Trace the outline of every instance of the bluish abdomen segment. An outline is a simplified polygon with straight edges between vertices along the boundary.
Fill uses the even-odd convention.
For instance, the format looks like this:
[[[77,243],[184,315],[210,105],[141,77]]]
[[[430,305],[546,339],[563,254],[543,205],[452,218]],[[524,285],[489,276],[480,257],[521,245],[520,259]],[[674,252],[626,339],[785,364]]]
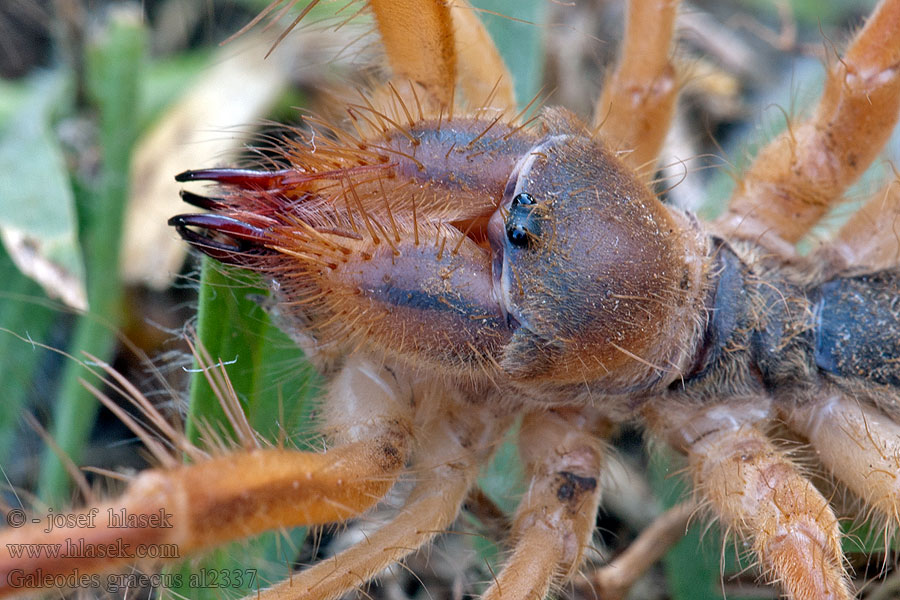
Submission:
[[[900,270],[894,269],[852,277],[835,278],[813,291],[816,330],[815,339],[815,362],[820,369],[838,376],[860,378],[872,382],[900,387]]]

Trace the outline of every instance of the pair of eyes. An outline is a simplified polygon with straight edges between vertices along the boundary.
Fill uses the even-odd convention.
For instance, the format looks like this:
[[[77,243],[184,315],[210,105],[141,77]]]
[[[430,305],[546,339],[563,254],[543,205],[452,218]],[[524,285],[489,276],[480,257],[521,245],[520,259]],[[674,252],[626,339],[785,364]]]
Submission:
[[[536,201],[529,193],[519,193],[512,200],[505,226],[506,234],[509,243],[515,247],[522,248],[529,248],[533,246],[540,234],[540,226],[539,219],[536,213]]]

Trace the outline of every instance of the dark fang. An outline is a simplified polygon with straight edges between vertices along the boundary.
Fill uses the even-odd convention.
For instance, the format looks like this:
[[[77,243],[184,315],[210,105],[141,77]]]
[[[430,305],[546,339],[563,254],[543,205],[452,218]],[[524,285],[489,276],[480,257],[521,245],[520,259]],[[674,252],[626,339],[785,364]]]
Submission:
[[[221,184],[232,185],[248,189],[260,189],[276,187],[281,185],[284,178],[293,172],[289,170],[269,171],[257,171],[246,169],[236,169],[222,168],[220,169],[206,169],[185,171],[175,176],[175,180],[179,182],[200,181],[213,181]]]
[[[266,232],[233,218],[210,214],[188,214],[175,216],[168,220],[168,224],[175,227],[180,236],[187,242],[199,250],[212,257],[223,262],[235,264],[240,262],[240,255],[260,254],[265,251]],[[191,227],[202,229],[207,233],[195,231]],[[220,239],[213,238],[211,234],[219,234]]]
[[[218,198],[210,198],[198,195],[188,191],[183,190],[179,193],[183,201],[191,205],[208,210],[223,210],[227,208],[227,206],[223,200]]]
[[[256,242],[262,242],[267,239],[266,232],[259,228],[255,227],[235,218],[212,214],[188,214],[184,215],[178,215],[169,219],[168,224],[177,227],[197,227],[228,235],[238,240]]]

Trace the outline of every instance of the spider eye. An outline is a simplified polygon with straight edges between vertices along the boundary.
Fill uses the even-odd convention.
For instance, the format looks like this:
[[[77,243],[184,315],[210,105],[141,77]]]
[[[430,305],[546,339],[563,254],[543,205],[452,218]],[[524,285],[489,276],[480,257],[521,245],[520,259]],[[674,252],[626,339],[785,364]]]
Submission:
[[[512,201],[510,211],[515,210],[518,206],[525,205],[534,205],[536,202],[534,198],[530,194],[526,193],[519,193],[514,197]]]
[[[517,247],[526,247],[529,245],[528,238],[529,231],[521,225],[507,225],[506,232],[507,230],[507,237],[511,244]]]
[[[508,241],[514,246],[520,248],[532,247],[540,233],[539,217],[535,214],[536,201],[530,194],[520,193],[515,196],[510,205],[510,210],[505,227]]]

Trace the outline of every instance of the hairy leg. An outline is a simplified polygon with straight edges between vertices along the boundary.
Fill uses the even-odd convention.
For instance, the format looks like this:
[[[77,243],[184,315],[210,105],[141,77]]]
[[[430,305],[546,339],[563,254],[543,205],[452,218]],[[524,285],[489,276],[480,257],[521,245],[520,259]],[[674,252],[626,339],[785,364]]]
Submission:
[[[823,390],[820,399],[783,410],[783,418],[790,427],[808,439],[822,464],[856,495],[889,519],[891,531],[900,523],[900,425],[873,407],[859,403],[838,390]]]
[[[449,5],[443,2],[415,0],[370,0],[369,4],[372,10],[394,74],[394,79],[412,81],[422,85],[430,96],[440,106],[451,106],[457,75],[457,60],[452,20]]]
[[[393,73],[393,89],[389,95],[387,90],[376,92],[375,96],[383,96],[385,100],[375,101],[378,109],[389,105],[391,95],[400,96],[400,101],[430,116],[442,113],[448,116],[452,113],[457,84],[468,105],[473,108],[499,108],[512,114],[516,107],[512,79],[498,51],[475,11],[466,0],[455,0],[451,3],[428,0],[369,0]],[[421,93],[410,90],[407,81],[422,87]]]
[[[817,251],[819,260],[828,266],[831,273],[835,274],[851,269],[878,270],[900,265],[900,180],[894,179],[875,194],[847,221],[834,238]]]
[[[605,600],[617,600],[624,599],[633,585],[654,563],[662,558],[684,535],[690,518],[697,510],[696,502],[686,501],[671,508],[661,515],[630,544],[623,553],[607,564],[597,569],[587,576],[588,584],[597,595]]]
[[[265,591],[247,598],[264,600],[331,600],[367,582],[384,569],[420,548],[446,529],[455,519],[483,461],[488,457],[503,429],[490,415],[479,410],[469,410],[465,416],[448,412],[433,420],[421,434],[422,445],[411,468],[418,482],[397,516],[382,528],[367,536],[365,540]],[[500,425],[507,425],[507,420],[502,420]],[[433,396],[427,402],[437,401]]]
[[[455,45],[458,58],[459,80],[459,88],[472,108],[493,107],[505,110],[511,114],[515,112],[516,104],[512,77],[490,36],[478,17],[477,13],[466,0],[454,0],[451,13],[456,41]]]
[[[512,532],[513,554],[484,596],[484,600],[542,600],[552,585],[570,579],[578,567],[593,530],[600,494],[598,485],[603,453],[595,433],[595,421],[580,410],[564,409],[557,411],[532,413],[526,416],[521,429],[519,443],[523,461],[532,478],[530,486],[518,507]]]
[[[70,539],[84,538],[87,545],[120,543],[135,548],[140,544],[176,544],[179,558],[192,551],[278,528],[341,521],[367,510],[388,491],[405,464],[410,444],[411,421],[409,395],[388,371],[361,358],[348,363],[333,385],[333,395],[344,398],[342,413],[356,425],[351,429],[341,427],[343,445],[323,453],[302,452],[276,448],[239,451],[189,465],[146,471],[133,480],[119,499],[80,511],[81,521],[72,520],[72,527],[56,527],[45,533],[46,522],[0,532],[0,595],[23,592],[15,583],[41,572],[44,576],[107,571],[135,561],[137,557],[59,558],[11,556],[8,544],[64,544]],[[159,519],[140,527],[112,528],[109,515],[124,512],[133,515],[159,515]]]
[[[602,94],[595,107],[594,122],[612,149],[624,152],[622,157],[628,165],[644,173],[646,180],[653,176],[656,160],[665,138],[674,109],[678,93],[675,69],[670,60],[671,43],[679,0],[630,0],[628,9],[626,33],[618,65],[613,73],[606,80]]]
[[[779,583],[786,596],[792,600],[848,600],[854,597],[844,569],[838,522],[826,499],[769,440],[756,424],[768,419],[767,399],[754,398],[746,401],[731,398],[727,404],[711,407],[659,406],[651,417],[651,424],[687,455],[696,490],[709,504],[726,529],[752,542],[752,548],[767,579]]]
[[[727,212],[716,223],[722,234],[758,241],[771,250],[785,256],[793,256],[793,246],[840,200],[845,189],[861,175],[882,149],[897,121],[900,108],[900,0],[882,0],[843,57],[831,66],[819,104],[813,116],[805,122],[791,126],[762,150],[738,184]]]

